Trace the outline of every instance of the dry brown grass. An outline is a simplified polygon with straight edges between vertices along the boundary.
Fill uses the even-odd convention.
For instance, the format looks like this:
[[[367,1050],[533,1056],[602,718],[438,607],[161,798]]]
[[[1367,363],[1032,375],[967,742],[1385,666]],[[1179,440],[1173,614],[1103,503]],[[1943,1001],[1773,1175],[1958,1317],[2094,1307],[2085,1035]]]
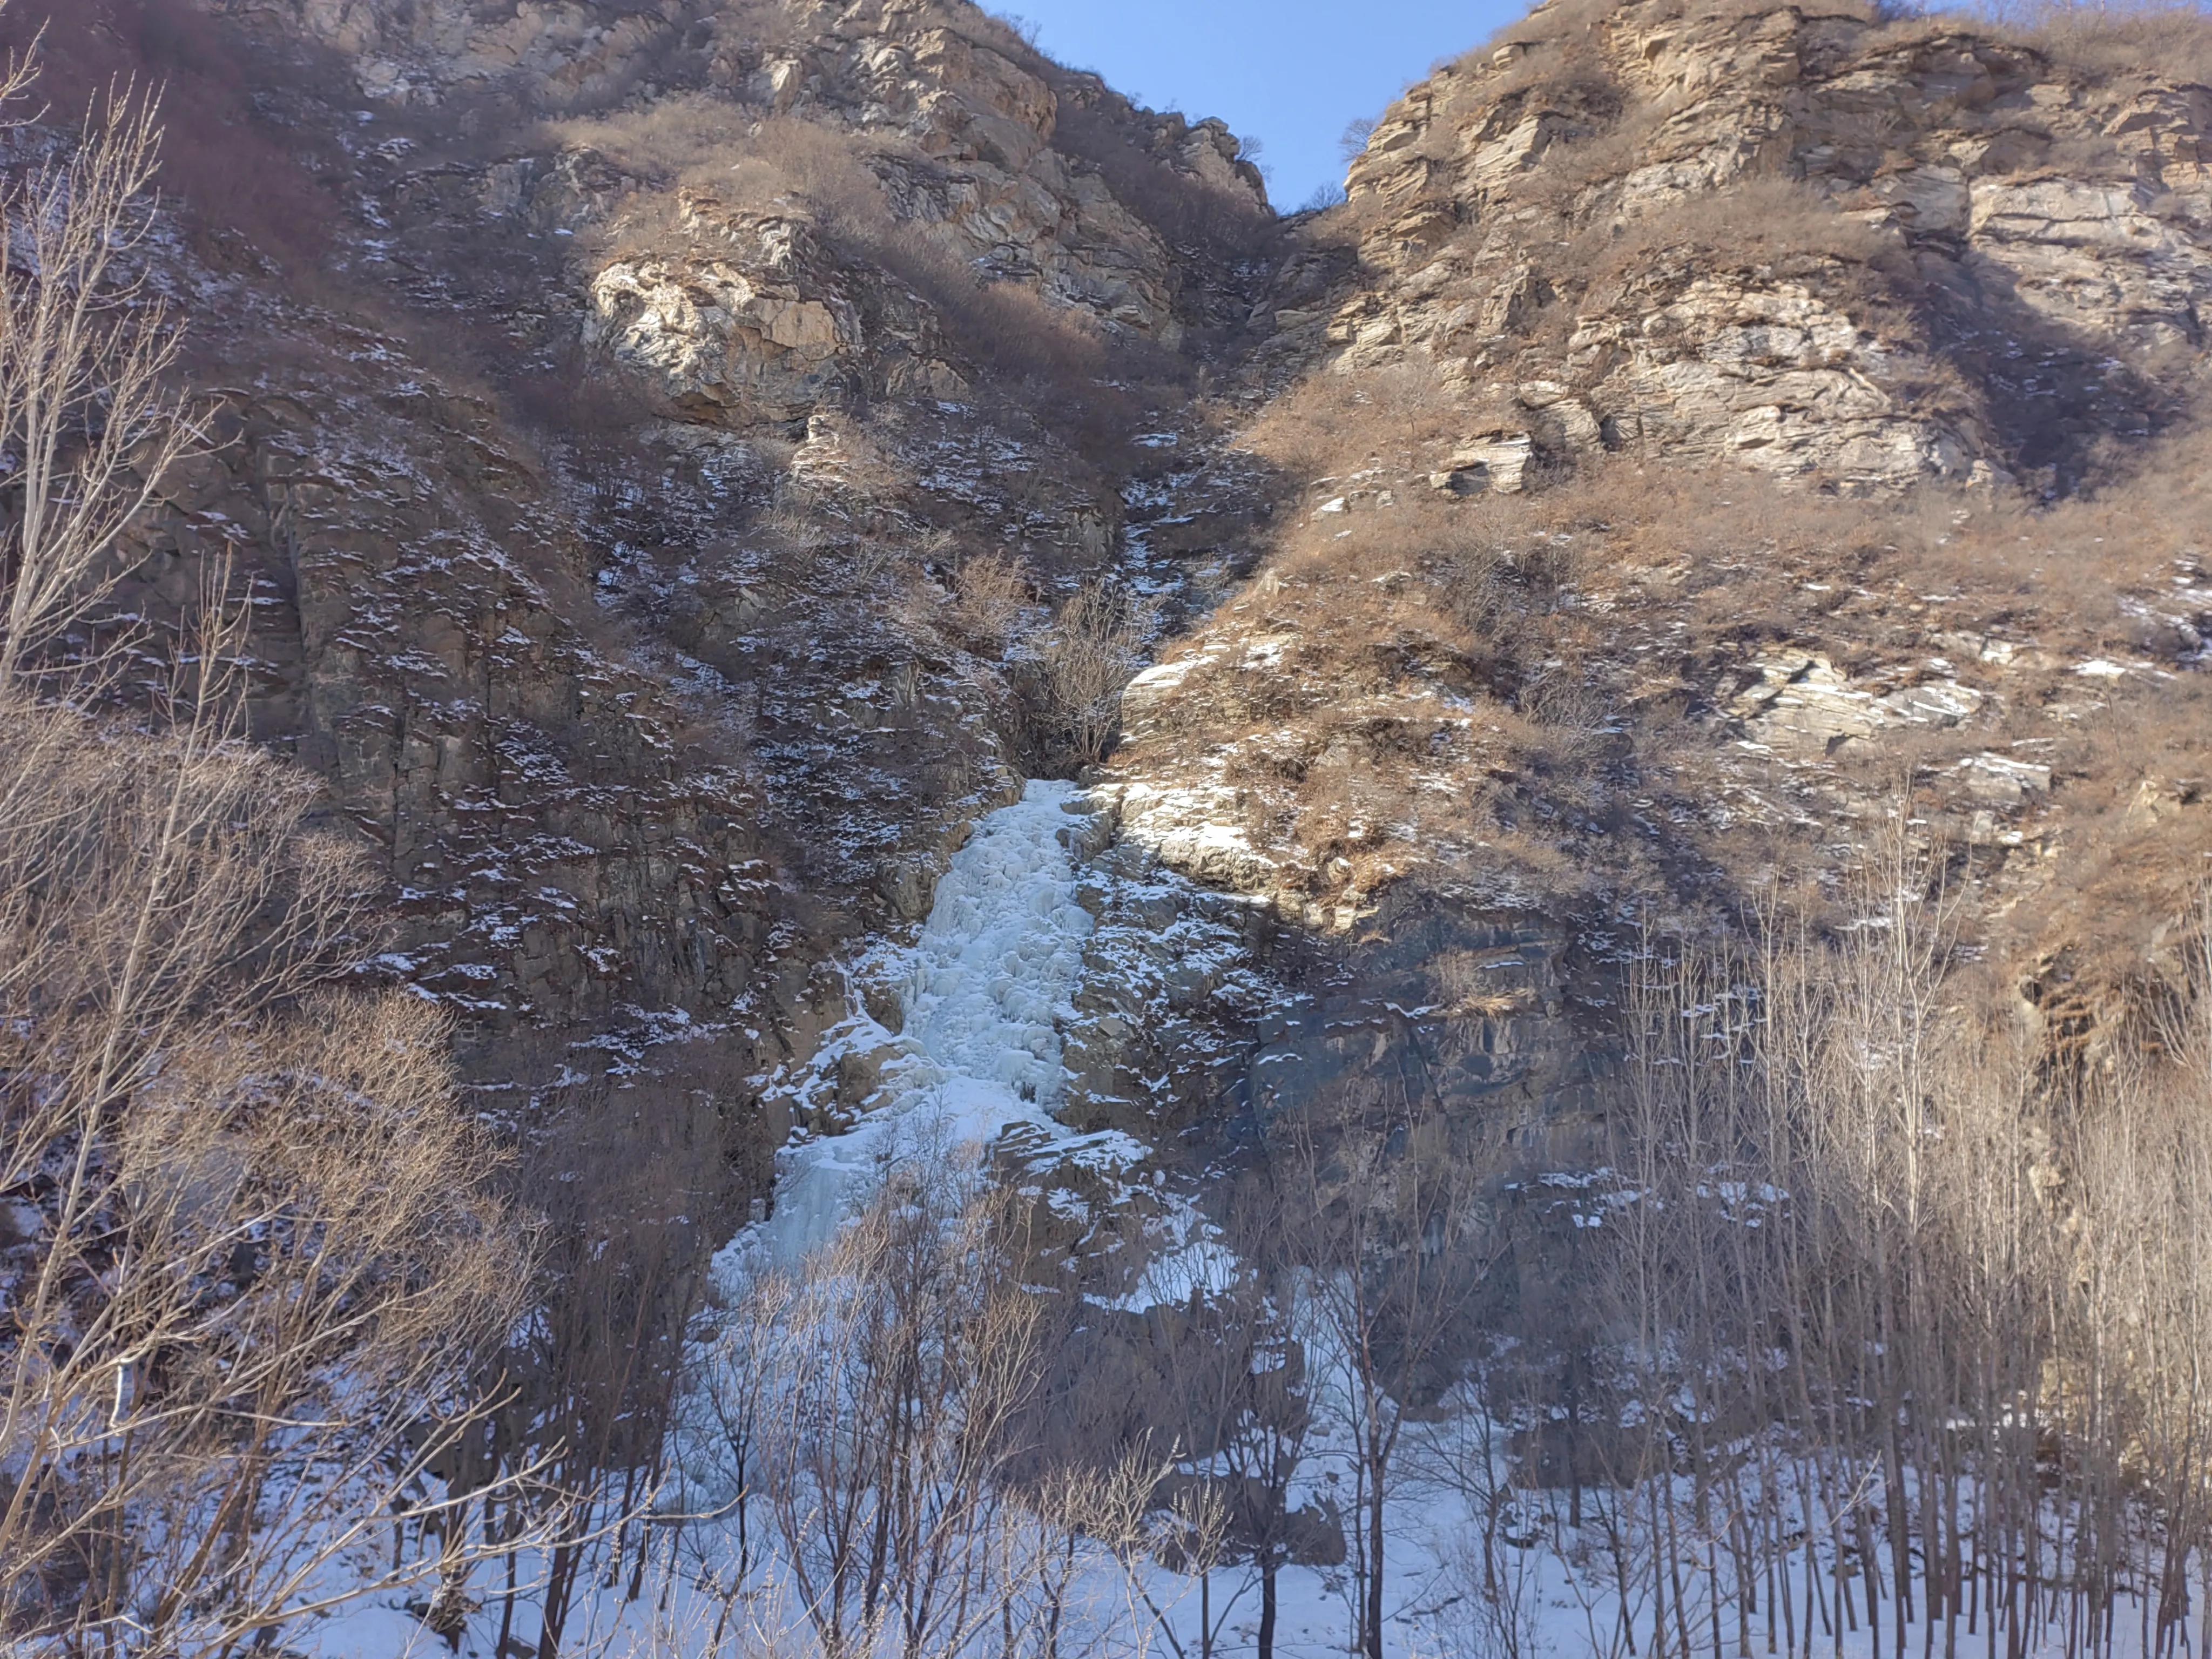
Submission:
[[[1889,499],[1844,499],[1729,469],[1713,473],[1650,465],[1630,454],[1583,460],[1571,477],[1521,495],[1448,502],[1429,490],[1423,475],[1439,451],[1500,420],[1500,412],[1413,361],[1376,373],[1315,375],[1275,403],[1247,434],[1253,447],[1295,478],[1333,480],[1307,501],[1352,478],[1396,497],[1392,509],[1301,520],[1276,541],[1281,573],[1355,563],[1370,575],[1397,562],[1522,547],[1554,535],[1577,538],[1581,568],[1620,582],[1669,571],[1691,595],[1711,590],[1717,611],[1753,620],[1763,601],[1756,572],[1772,573],[1778,617],[1802,615],[1810,604],[1804,582],[1880,583],[1945,594],[1982,622],[2009,622],[2084,653],[2129,647],[2142,628],[2122,615],[2121,599],[2167,586],[2182,562],[2204,558],[2212,482],[2192,428],[2107,459],[2102,484],[2045,508],[2008,495],[1933,486]]]
[[[1508,405],[1443,378],[1437,363],[1427,357],[1409,356],[1399,363],[1353,374],[1320,369],[1274,398],[1243,438],[1251,451],[1291,477],[1306,483],[1346,477],[1367,466],[1382,466],[1396,474],[1425,470],[1438,455],[1474,433],[1518,423]]]
[[[1016,638],[1034,604],[1030,574],[1021,560],[1001,551],[989,551],[969,556],[957,564],[952,574],[949,622],[957,636],[971,648],[992,659],[1000,658]]]
[[[1216,623],[1213,641],[1231,647],[1192,671],[1177,697],[1149,720],[1139,767],[1213,754],[1270,834],[1297,849],[1319,891],[1358,894],[1411,871],[1470,857],[1565,896],[1601,882],[1638,884],[1769,862],[1773,848],[1704,823],[1725,748],[1707,700],[1753,657],[1784,647],[1819,652],[1847,674],[1912,681],[1932,657],[1951,656],[1969,684],[1999,684],[1978,659],[1983,639],[2019,657],[2003,673],[2004,706],[1968,729],[1900,737],[1883,753],[1941,773],[1964,754],[2020,741],[2055,766],[2078,802],[2106,793],[2124,816],[2148,766],[2169,778],[2212,770],[2194,694],[2153,692],[2148,678],[2098,692],[2074,668],[2095,656],[2173,664],[2180,635],[2141,607],[2206,560],[2211,472],[2185,434],[2161,442],[2101,490],[2044,510],[1996,495],[1929,487],[1896,500],[1856,500],[1785,488],[1753,474],[1645,467],[1626,456],[1596,461],[1533,494],[1455,500],[1379,461],[1444,440],[1449,398],[1408,381],[1390,418],[1348,392],[1367,380],[1342,376],[1267,416],[1254,441],[1292,471],[1371,469],[1352,512],[1316,514],[1311,491],[1272,538],[1268,562]],[[1668,848],[1646,846],[1632,825],[1673,817]],[[2160,859],[2175,878],[2197,854],[2186,835]],[[2131,721],[2154,733],[2156,757],[2123,736]],[[2121,931],[2139,939],[2164,896]]]
[[[1308,519],[1279,536],[1274,557],[1229,611],[1237,648],[1194,670],[1146,740],[1220,756],[1225,778],[1249,791],[1273,834],[1298,848],[1317,893],[1362,895],[1440,856],[1511,843],[1510,863],[1577,882],[1560,860],[1518,833],[1530,817],[1528,791],[1588,812],[1588,777],[1608,746],[1597,687],[1582,672],[1568,595],[1577,558],[1540,497],[1458,502],[1418,484],[1390,507]],[[1263,653],[1264,671],[1243,659],[1254,648]]]
[[[1487,39],[1448,63],[1453,71],[1476,80],[1500,73],[1492,61],[1499,50],[1513,46],[1534,54],[1585,35],[1614,10],[1613,0],[1559,0],[1540,10],[1532,10],[1492,33]]]
[[[1974,24],[2007,40],[2037,50],[2059,64],[2094,76],[2154,75],[2179,81],[2212,83],[2212,15],[2190,0],[2096,0],[2096,3],[2066,3],[2064,0],[1989,0],[1968,14]],[[1902,35],[1951,27],[1936,17],[1906,19],[1893,26]]]
[[[1618,302],[1625,289],[1686,274],[1789,266],[1793,261],[1815,260],[1865,270],[1894,283],[1911,279],[1911,255],[1902,238],[1841,214],[1787,178],[1733,180],[1723,193],[1681,197],[1658,211],[1621,223],[1594,226],[1565,252],[1559,269],[1583,273],[1589,294],[1596,303]],[[1877,282],[1869,297],[1879,297],[1885,287]]]
[[[544,125],[545,136],[561,147],[599,152],[626,173],[660,188],[720,184],[752,160],[756,129],[763,126],[757,112],[702,92],[673,94],[648,104],[616,111],[557,118]],[[795,153],[774,158],[791,177],[805,177],[809,155]],[[822,155],[842,163],[845,157],[842,146],[833,152],[825,142]]]

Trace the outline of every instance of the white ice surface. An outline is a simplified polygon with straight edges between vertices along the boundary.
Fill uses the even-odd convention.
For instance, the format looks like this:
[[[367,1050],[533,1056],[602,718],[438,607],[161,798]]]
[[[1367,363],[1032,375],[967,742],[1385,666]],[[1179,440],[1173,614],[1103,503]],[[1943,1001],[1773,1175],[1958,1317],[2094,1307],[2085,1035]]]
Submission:
[[[940,1156],[954,1147],[987,1147],[1008,1127],[1027,1124],[1059,1135],[1051,1111],[1064,1091],[1060,1034],[1094,921],[1075,899],[1071,784],[1030,782],[1022,800],[985,817],[940,881],[902,993],[903,1019],[895,1058],[884,1068],[883,1097],[848,1132],[799,1141],[780,1154],[774,1211],[765,1222],[740,1234],[717,1259],[716,1273],[727,1290],[760,1262],[788,1267],[834,1236],[842,1221],[864,1207],[888,1166],[906,1158]]]

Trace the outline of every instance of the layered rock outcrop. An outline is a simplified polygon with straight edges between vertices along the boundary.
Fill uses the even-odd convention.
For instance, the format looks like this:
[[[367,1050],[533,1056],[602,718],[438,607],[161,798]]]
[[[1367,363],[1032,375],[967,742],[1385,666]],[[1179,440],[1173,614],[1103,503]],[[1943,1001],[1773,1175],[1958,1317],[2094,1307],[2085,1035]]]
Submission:
[[[1264,193],[1224,128],[1140,112],[965,5],[289,3],[214,0],[216,52],[292,153],[304,251],[242,233],[227,198],[186,195],[166,279],[191,295],[194,374],[222,410],[223,447],[189,470],[132,540],[147,559],[126,599],[150,617],[189,609],[202,573],[225,559],[254,596],[256,729],[329,779],[334,812],[372,843],[389,877],[385,970],[456,1008],[478,1075],[658,1067],[676,1043],[720,1095],[756,1176],[769,1122],[750,1119],[775,1068],[801,1062],[847,1010],[842,963],[918,920],[966,826],[1018,788],[1028,733],[1006,657],[1061,595],[1115,555],[1124,466],[1083,453],[1082,403],[1043,372],[1139,349],[1160,374],[1250,303],[1221,299],[1210,254],[1177,247],[1221,202],[1263,228]],[[1024,573],[1013,613],[983,615],[959,574],[978,559]]]
[[[1485,49],[1439,70],[1387,112],[1350,167],[1346,204],[1309,218],[1251,316],[1244,447],[1273,469],[1274,513],[1200,542],[1253,575],[1133,684],[1108,783],[1129,835],[1194,878],[1236,889],[1335,952],[1354,983],[1389,978],[1371,949],[1425,915],[1540,943],[1580,1044],[1601,1051],[1625,924],[1694,930],[1780,883],[1834,883],[1838,861],[1900,807],[1954,852],[1985,959],[2034,1008],[2083,962],[2050,944],[2080,870],[2125,854],[2147,882],[2101,924],[2100,1005],[2185,896],[2211,830],[2181,812],[2131,831],[2118,801],[2202,749],[2179,728],[2201,704],[2197,530],[2201,468],[2186,438],[2205,359],[2199,312],[2212,271],[2212,205],[2202,164],[2209,96],[2184,63],[2118,38],[2027,34],[1854,8],[1553,0]],[[1446,1006],[1442,934],[1397,1006]],[[1386,1072],[1425,1040],[1413,1030],[1372,1061]],[[1563,1111],[1577,1086],[1536,1066]]]
[[[792,219],[748,217],[724,220],[716,231],[732,255],[695,263],[649,258],[612,263],[592,279],[583,341],[649,379],[690,418],[738,427],[803,425],[811,413],[867,395],[894,399],[955,398],[969,391],[925,307],[882,283],[859,283],[824,257],[811,226]]]
[[[1852,7],[1689,8],[1665,0],[1598,6],[1553,0],[1489,50],[1443,68],[1385,113],[1346,180],[1362,275],[1318,292],[1286,289],[1266,309],[1296,319],[1277,350],[1334,349],[1347,365],[1421,349],[1453,376],[1510,400],[1540,447],[1560,461],[1601,450],[1662,453],[1677,464],[1717,459],[1849,489],[2006,475],[2046,490],[2075,487],[2095,441],[2155,425],[2179,394],[2175,374],[2202,346],[2199,311],[2212,281],[2212,198],[2201,154],[2208,94],[2154,63],[2103,67],[1952,21],[1894,23]]]

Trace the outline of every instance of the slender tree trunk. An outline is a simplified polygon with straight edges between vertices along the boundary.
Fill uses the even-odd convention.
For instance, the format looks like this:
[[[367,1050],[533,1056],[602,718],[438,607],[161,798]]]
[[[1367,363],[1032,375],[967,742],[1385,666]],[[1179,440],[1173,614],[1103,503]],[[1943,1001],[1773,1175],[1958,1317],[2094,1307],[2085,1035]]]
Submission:
[[[1372,1474],[1370,1504],[1368,1579],[1364,1645],[1366,1659],[1384,1659],[1382,1603],[1385,1569],[1384,1471],[1379,1462]]]

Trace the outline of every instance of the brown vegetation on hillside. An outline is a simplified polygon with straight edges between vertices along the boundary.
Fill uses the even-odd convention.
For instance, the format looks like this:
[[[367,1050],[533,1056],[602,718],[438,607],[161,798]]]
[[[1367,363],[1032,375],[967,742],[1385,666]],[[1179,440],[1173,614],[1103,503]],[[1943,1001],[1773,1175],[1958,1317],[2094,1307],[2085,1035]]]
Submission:
[[[1097,171],[1115,198],[1177,248],[1205,259],[1230,264],[1267,257],[1279,247],[1280,228],[1263,201],[1249,191],[1231,191],[1198,177],[1140,143],[1133,110],[1092,78],[1054,68],[1051,72],[1060,99],[1053,139],[1056,147]],[[1166,131],[1171,134],[1182,127],[1180,118],[1170,116]]]
[[[2200,445],[2181,434],[2133,456],[2106,487],[2043,508],[1990,491],[1925,490],[1901,497],[1856,499],[1793,488],[1739,472],[1679,469],[1624,452],[1519,493],[1460,498],[1431,482],[1452,450],[1506,418],[1503,407],[1412,364],[1316,374],[1271,404],[1246,441],[1304,488],[1256,576],[1222,611],[1175,697],[1152,712],[1132,763],[1150,767],[1203,745],[1253,794],[1255,810],[1330,890],[1371,890],[1375,878],[1501,859],[1571,882],[1656,879],[1655,855],[1682,876],[1700,859],[1734,863],[1727,847],[1760,817],[1723,831],[1708,814],[1725,775],[1726,683],[1750,660],[1792,649],[1815,652],[1868,684],[1911,683],[1941,656],[1968,683],[2004,691],[2002,738],[2044,746],[2086,810],[2100,789],[2128,788],[2154,744],[2160,774],[2191,775],[2194,683],[2154,678],[2192,653],[2190,613],[2202,573]],[[1917,763],[1939,769],[1992,734],[1925,732]],[[1663,848],[1626,829],[1638,800],[1677,825]],[[2195,857],[2185,814],[2160,831],[2182,837],[2157,863],[2179,873]],[[2101,682],[2076,671],[2109,659],[2142,665]],[[1547,846],[1573,849],[1571,878]],[[2004,673],[1962,659],[1987,653]]]
[[[2136,49],[2159,41],[2183,74],[2212,28],[2197,7],[2021,14],[1993,22],[1848,10],[1816,28],[1765,6],[1614,5],[1560,0],[1410,89],[1353,161],[1352,200],[1305,226],[1310,252],[1290,268],[1264,404],[1243,438],[1283,479],[1285,507],[1253,581],[1182,654],[1192,665],[1175,694],[1152,702],[1127,764],[1133,775],[1234,785],[1237,815],[1322,894],[1370,898],[1377,884],[1434,871],[1520,871],[1522,896],[1633,887],[1718,896],[1732,868],[1765,867],[1796,832],[1847,808],[1863,767],[1918,766],[1942,811],[1984,836],[2058,834],[2043,783],[1994,817],[1965,786],[1984,755],[2042,768],[2082,829],[2048,898],[2084,879],[2134,945],[2094,951],[2106,989],[2185,889],[2204,839],[2195,815],[2134,799],[2185,799],[2198,765],[2193,665],[2202,648],[2201,463],[2186,411],[2202,388],[2187,349],[2109,341],[1943,273],[1944,241],[1882,206],[1881,181],[1942,161],[1913,149],[1912,113],[1864,152],[1822,92],[1845,64],[1860,72],[1841,106],[1893,72],[1920,88],[1947,63],[1989,65],[1995,104],[1958,122],[2002,137],[2023,84],[2046,77],[2082,99],[2124,100],[2155,62]],[[1956,684],[1978,713],[1842,721],[1823,750],[1775,755],[1746,684],[1808,672],[1844,703]],[[1791,456],[1803,430],[1845,428],[1856,419],[1909,411],[1924,447],[1989,445],[1986,467],[1870,482]],[[1739,154],[1699,154],[1699,116],[1719,145],[1745,85],[1698,78],[1702,52],[1788,78],[1800,103]],[[1998,143],[1968,181],[2136,177],[2142,155],[2051,150],[2040,174]],[[2107,830],[2148,878],[2140,906],[2102,869]],[[2034,915],[2007,892],[2011,948],[2051,959]],[[2027,253],[2020,291],[2055,291]],[[1772,402],[1780,443],[1748,426]],[[1826,373],[1860,379],[1833,394],[1812,384]]]
[[[16,3],[0,10],[0,49],[21,54],[36,40],[41,67],[40,94],[50,118],[73,124],[105,106],[116,91],[132,88],[156,98],[164,112],[161,188],[189,208],[175,225],[187,235],[228,238],[230,246],[296,262],[295,276],[303,280],[327,249],[337,213],[332,199],[317,183],[297,141],[276,143],[256,118],[246,62],[227,27],[195,0],[74,0],[67,5]]]
[[[1977,20],[2069,65],[2092,73],[2140,73],[2146,64],[2163,74],[2202,82],[2212,80],[2212,24],[2203,7],[2185,0],[2122,0],[2118,3],[2084,4],[2078,0],[1988,0],[1976,9]],[[1895,26],[1901,38],[1909,38],[1916,22],[1923,29],[1942,27],[1939,16],[1903,19]]]

